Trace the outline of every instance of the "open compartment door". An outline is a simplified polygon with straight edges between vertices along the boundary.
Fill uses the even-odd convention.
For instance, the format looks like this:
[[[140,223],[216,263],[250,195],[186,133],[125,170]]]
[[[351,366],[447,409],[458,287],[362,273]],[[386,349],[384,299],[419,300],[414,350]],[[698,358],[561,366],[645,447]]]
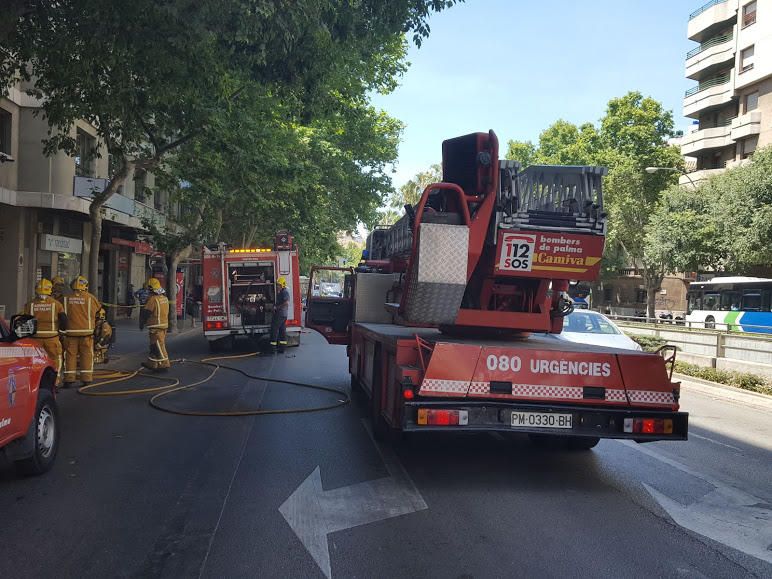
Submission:
[[[313,266],[310,273],[306,307],[305,326],[320,333],[332,344],[350,344],[350,326],[353,314],[353,268],[319,266]]]

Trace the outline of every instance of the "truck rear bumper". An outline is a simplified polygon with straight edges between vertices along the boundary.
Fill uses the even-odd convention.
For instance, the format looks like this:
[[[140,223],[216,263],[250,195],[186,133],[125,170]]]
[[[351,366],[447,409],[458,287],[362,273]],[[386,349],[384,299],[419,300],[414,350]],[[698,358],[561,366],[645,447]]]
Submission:
[[[429,431],[508,432],[623,439],[631,439],[640,442],[663,440],[688,440],[688,413],[663,410],[654,410],[626,408],[607,408],[541,404],[471,401],[433,401],[414,400],[406,401],[402,430],[409,432]],[[513,426],[512,412],[571,415],[571,428]],[[418,423],[418,409],[466,411],[466,424],[435,425]],[[672,434],[648,434],[641,432],[625,432],[625,419],[639,419],[672,420]]]

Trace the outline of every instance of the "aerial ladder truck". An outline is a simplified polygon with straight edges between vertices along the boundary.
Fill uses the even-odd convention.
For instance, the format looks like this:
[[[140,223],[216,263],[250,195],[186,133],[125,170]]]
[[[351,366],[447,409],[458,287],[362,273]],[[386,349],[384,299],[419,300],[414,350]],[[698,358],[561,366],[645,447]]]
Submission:
[[[631,439],[640,442],[687,439],[688,415],[679,411],[680,383],[672,381],[675,350],[649,353],[573,343],[559,339],[565,316],[573,311],[568,285],[598,279],[607,225],[603,205],[602,180],[606,168],[590,166],[531,166],[521,170],[517,162],[499,159],[497,135],[492,131],[444,140],[442,147],[442,182],[427,186],[416,206],[405,206],[405,215],[391,227],[375,229],[368,238],[365,259],[346,272],[343,295],[331,297],[308,295],[306,325],[320,332],[330,343],[347,345],[352,388],[364,391],[369,399],[375,435],[386,438],[414,431],[490,431],[527,433],[533,441],[580,449],[592,448],[601,438]]]

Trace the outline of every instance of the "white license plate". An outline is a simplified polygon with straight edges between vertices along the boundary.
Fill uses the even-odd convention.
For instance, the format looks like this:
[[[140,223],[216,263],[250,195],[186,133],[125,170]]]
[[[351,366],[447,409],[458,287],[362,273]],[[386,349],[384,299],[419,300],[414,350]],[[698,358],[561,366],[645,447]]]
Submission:
[[[512,412],[511,419],[511,427],[517,427],[540,428],[547,428],[572,429],[572,414],[547,413],[529,412]]]

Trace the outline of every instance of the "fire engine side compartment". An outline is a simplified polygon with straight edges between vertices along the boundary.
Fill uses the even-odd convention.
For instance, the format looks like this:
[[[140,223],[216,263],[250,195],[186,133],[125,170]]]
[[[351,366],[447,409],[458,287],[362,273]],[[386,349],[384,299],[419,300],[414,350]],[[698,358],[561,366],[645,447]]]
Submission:
[[[393,430],[414,431],[445,430],[518,432],[633,439],[638,441],[686,440],[688,430],[688,413],[678,412],[678,384],[671,383],[665,373],[664,362],[656,355],[564,342],[551,337],[533,337],[521,340],[474,340],[447,337],[430,328],[411,328],[389,324],[362,324],[354,323],[349,358],[352,380],[371,397],[373,420],[381,420]],[[534,412],[571,416],[571,429],[512,427],[512,412]],[[435,426],[418,423],[418,409],[466,411],[468,418],[467,424]],[[649,434],[638,432],[625,432],[625,419],[672,420],[672,433]],[[519,358],[523,367],[516,377],[512,375],[505,380],[492,361],[503,357],[508,361]],[[579,377],[530,374],[528,368],[533,362],[537,370],[562,370],[579,367],[595,375]],[[436,348],[434,353],[426,352],[422,361],[415,335]],[[424,364],[429,356],[437,356],[439,348],[446,348],[446,358],[435,357],[424,375]],[[411,389],[416,396],[408,401],[402,394],[405,389]],[[444,379],[435,379],[437,368]]]

